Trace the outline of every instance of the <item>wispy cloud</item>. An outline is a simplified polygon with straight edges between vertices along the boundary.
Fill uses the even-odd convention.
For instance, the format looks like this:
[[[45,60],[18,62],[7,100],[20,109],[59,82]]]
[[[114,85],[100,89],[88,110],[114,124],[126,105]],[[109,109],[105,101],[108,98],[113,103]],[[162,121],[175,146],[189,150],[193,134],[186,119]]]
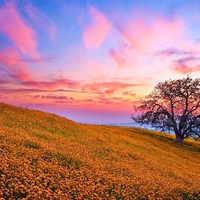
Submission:
[[[200,70],[200,66],[199,61],[200,61],[200,57],[196,57],[190,56],[191,57],[187,57],[179,59],[175,61],[173,66],[172,69],[177,72],[181,74],[190,74],[191,72],[195,72]]]
[[[127,95],[133,97],[137,96],[135,95],[137,94],[131,91],[126,91],[121,93],[124,95]]]
[[[30,25],[27,25],[28,21],[26,18],[26,21],[23,14],[23,18],[19,11],[16,1],[8,1],[0,7],[0,32],[8,41],[3,43],[5,45],[0,48],[0,64],[2,69],[0,73],[5,81],[9,80],[11,82],[20,83],[24,81],[33,82],[35,76],[37,76],[36,71],[34,72],[32,71],[30,66],[33,64],[42,63],[46,63],[55,60],[55,56],[50,56],[42,57],[39,53],[37,49],[37,42],[36,33],[34,29]],[[31,17],[43,20],[47,20],[47,24],[50,23],[51,24],[47,18],[35,8],[30,5],[27,8]],[[46,25],[42,24],[40,25],[44,27]],[[49,25],[46,27],[50,29]]]
[[[38,9],[31,4],[29,4],[25,6],[26,10],[26,11],[31,19],[34,23],[35,25],[40,27],[46,31],[48,33],[49,33],[51,39],[53,40],[55,39],[55,35],[57,30],[56,25],[50,18]]]
[[[141,85],[141,83],[128,83],[121,81],[112,81],[91,83],[87,83],[74,80],[66,79],[68,78],[58,79],[52,80],[48,79],[45,81],[28,81],[20,79],[17,83],[8,82],[4,82],[0,83],[6,85],[0,92],[5,97],[9,95],[11,99],[12,93],[18,97],[22,97],[17,100],[22,102],[26,100],[28,102],[32,102],[33,98],[38,101],[35,103],[41,102],[45,102],[49,103],[53,102],[64,105],[66,103],[73,102],[73,104],[88,105],[95,101],[98,105],[102,105],[108,103],[113,104],[121,103],[125,101],[130,103],[130,98],[136,96],[133,92],[133,88]],[[17,89],[12,88],[15,85],[17,85]]]
[[[122,43],[118,48],[111,48],[109,52],[111,58],[116,62],[119,67],[129,65],[132,63],[136,63],[136,59],[132,45],[126,43]]]
[[[189,55],[192,53],[189,51],[183,50],[175,48],[166,48],[168,49],[161,50],[156,53],[156,57],[157,55],[164,56],[172,56],[176,55],[181,56]]]
[[[6,75],[4,78],[5,79],[11,77],[12,77],[13,81],[19,80],[28,81],[32,80],[31,77],[30,73],[28,72],[27,67],[25,63],[21,63],[20,59],[19,54],[16,50],[12,48],[7,48],[9,49],[4,49],[4,51],[1,51],[0,54],[0,63],[3,67],[3,71],[4,71]]]
[[[123,53],[118,51],[114,49],[110,49],[110,54],[112,58],[116,61],[119,66],[121,66],[126,63],[126,61],[124,57],[123,58]]]
[[[109,33],[111,29],[111,24],[104,14],[103,14],[94,7],[90,7],[89,11],[89,15],[90,13],[92,23],[89,25],[87,27],[84,32],[83,36],[83,40],[86,48],[90,49],[99,47],[105,38]]]
[[[0,80],[0,85],[3,85],[9,83],[9,81],[4,80]],[[1,79],[2,79],[1,75],[0,78]]]
[[[37,102],[45,102],[47,104],[56,104],[56,106],[63,105],[67,105],[71,104],[72,105],[74,101],[75,100],[71,97],[69,97],[61,95],[57,96],[59,95],[48,94],[50,95],[33,95],[35,96],[29,95],[30,98],[35,100]]]
[[[165,44],[170,44],[174,41],[179,37],[183,30],[183,21],[177,17],[170,20],[167,20],[158,16],[154,15],[150,13],[143,13],[140,9],[139,11],[135,10],[133,11],[134,15],[130,20],[122,23],[118,23],[117,25],[117,29],[123,39],[135,49],[135,52],[140,52],[138,53],[144,52],[151,51],[156,48],[159,48],[160,45]]]
[[[5,66],[10,68],[14,65],[19,62],[19,57],[18,53],[15,49],[11,48],[6,48],[8,49],[1,50],[0,53],[0,62],[2,66]]]
[[[66,78],[64,79],[59,79],[43,81],[23,81],[20,83],[24,86],[26,86],[32,88],[50,89],[55,89],[70,88],[74,88],[78,86],[79,82],[70,80]]]
[[[181,74],[188,74],[199,71],[200,70],[200,66],[199,62],[200,60],[200,56],[198,47],[195,47],[195,44],[187,42],[187,45],[180,45],[180,49],[173,47],[175,48],[168,48],[164,50],[159,51],[154,55],[162,58],[161,59],[164,57],[165,58],[169,61],[171,62],[171,66],[168,68],[170,68],[175,72]],[[196,48],[191,48],[192,46]]]
[[[123,82],[114,81],[110,81],[108,82],[99,82],[85,85],[86,91],[90,93],[102,94],[106,94],[109,95],[118,91],[119,90],[123,90],[129,87],[133,87],[134,85],[134,84]]]
[[[59,100],[66,100],[69,98],[65,96],[48,95],[44,96],[45,95],[41,96],[41,98],[46,99],[52,99],[56,100],[54,99]],[[70,99],[73,100],[73,98]]]
[[[13,1],[8,1],[5,5],[0,8],[0,24],[1,24],[0,28],[0,32],[7,36],[16,48],[24,54],[35,55],[37,55],[37,43],[35,31],[32,29],[27,25],[25,23],[20,15],[17,10]]]
[[[25,88],[12,89],[8,88],[1,88],[1,92],[4,93],[25,93],[23,94],[32,93],[51,93],[49,92],[56,93],[71,93],[78,92],[74,90],[60,89],[55,90],[49,89],[41,89]],[[1,81],[2,84],[10,83],[7,81],[7,82],[5,81]]]
[[[42,56],[38,57],[24,57],[20,59],[20,62],[31,63],[47,63],[52,62],[56,60],[57,56],[53,55],[55,56],[40,57]]]

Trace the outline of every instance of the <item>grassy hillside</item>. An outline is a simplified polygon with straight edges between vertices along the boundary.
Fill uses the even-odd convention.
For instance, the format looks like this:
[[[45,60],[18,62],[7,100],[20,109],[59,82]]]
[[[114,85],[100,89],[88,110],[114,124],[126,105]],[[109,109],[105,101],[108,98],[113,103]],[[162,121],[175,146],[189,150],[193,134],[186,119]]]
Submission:
[[[192,141],[186,141],[183,145],[179,145],[174,142],[172,136],[136,128],[124,127],[115,127],[92,125],[79,124],[61,117],[54,115],[15,107],[4,104],[0,104],[0,199],[78,199],[153,199],[200,199],[200,144]]]

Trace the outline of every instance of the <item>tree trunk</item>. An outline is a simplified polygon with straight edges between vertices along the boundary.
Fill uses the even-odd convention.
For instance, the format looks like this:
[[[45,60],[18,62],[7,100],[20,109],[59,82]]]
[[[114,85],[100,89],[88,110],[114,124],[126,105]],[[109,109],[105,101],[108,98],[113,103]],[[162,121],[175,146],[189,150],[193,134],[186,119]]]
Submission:
[[[178,135],[176,135],[176,142],[181,144],[182,143],[183,143],[184,138]]]

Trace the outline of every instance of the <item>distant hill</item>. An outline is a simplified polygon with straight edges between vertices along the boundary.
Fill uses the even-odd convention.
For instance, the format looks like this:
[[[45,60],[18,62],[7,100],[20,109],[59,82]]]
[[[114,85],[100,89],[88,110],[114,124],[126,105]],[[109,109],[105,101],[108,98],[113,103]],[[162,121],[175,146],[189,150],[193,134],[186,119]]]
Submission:
[[[199,171],[200,167],[200,143],[188,140],[182,145],[176,144],[172,135],[131,127],[125,127],[92,125],[80,124],[55,115],[33,110],[24,109],[0,103],[0,199],[63,199],[141,199],[145,200],[149,199],[153,200],[160,199],[200,199],[200,175]]]
[[[133,122],[134,123],[112,123],[107,125],[114,126],[123,126],[134,127],[138,127],[139,125]]]

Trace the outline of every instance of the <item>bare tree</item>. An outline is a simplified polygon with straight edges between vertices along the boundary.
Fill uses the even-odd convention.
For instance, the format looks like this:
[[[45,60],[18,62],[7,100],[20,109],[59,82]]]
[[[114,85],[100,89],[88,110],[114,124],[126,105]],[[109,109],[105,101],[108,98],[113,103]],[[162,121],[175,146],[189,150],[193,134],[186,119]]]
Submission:
[[[200,138],[200,78],[193,79],[189,77],[181,79],[175,80],[170,80],[163,82],[158,83],[155,87],[153,91],[140,102],[140,106],[134,107],[135,111],[139,111],[141,114],[135,117],[132,114],[132,119],[137,122],[141,124],[145,124],[150,125],[154,128],[158,130],[164,131],[173,130],[175,134],[177,143],[182,143],[184,139],[189,137]]]

